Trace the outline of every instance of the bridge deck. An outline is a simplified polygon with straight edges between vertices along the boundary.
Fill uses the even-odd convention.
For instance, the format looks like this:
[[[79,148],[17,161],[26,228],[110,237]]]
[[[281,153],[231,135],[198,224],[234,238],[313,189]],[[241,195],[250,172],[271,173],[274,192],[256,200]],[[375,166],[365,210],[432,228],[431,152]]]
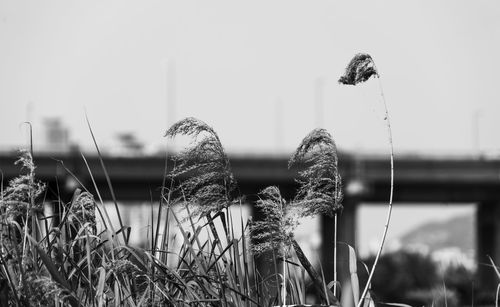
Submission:
[[[500,200],[500,161],[471,159],[451,160],[408,157],[402,156],[395,159],[395,187],[394,202],[479,202]],[[157,196],[161,185],[165,166],[165,157],[104,157],[104,162],[111,179],[117,198],[124,201],[134,201],[149,200],[151,196],[150,192]],[[287,157],[256,157],[230,156],[231,165],[241,193],[252,196],[267,185],[278,185],[286,198],[292,198],[296,187],[294,180],[297,174],[297,169],[287,169]],[[61,188],[71,177],[65,168],[69,170],[92,191],[89,168],[104,199],[111,199],[103,170],[97,156],[87,156],[88,169],[81,155],[77,154],[66,155],[35,155],[37,177],[54,188],[57,183]],[[342,155],[339,164],[344,186],[348,185],[354,180],[359,180],[365,188],[365,192],[358,197],[362,202],[387,202],[389,187],[390,165],[388,159],[374,158],[358,158],[348,155]],[[0,155],[0,166],[5,182],[19,173],[19,166],[13,164],[17,158],[13,155]],[[168,166],[171,170],[172,164],[170,160]]]

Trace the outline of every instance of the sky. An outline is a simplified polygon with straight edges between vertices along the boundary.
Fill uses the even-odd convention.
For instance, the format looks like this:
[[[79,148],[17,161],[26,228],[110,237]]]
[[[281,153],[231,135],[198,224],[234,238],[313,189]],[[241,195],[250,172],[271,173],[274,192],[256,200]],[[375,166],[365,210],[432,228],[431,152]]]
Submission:
[[[44,119],[58,117],[69,130],[71,141],[87,148],[93,143],[84,118],[86,112],[98,141],[104,148],[112,147],[118,132],[131,132],[152,151],[165,145],[164,132],[171,123],[192,115],[214,127],[228,152],[290,154],[307,133],[318,126],[328,129],[341,149],[353,152],[387,152],[387,136],[379,86],[376,79],[355,87],[339,85],[337,81],[351,58],[358,52],[370,53],[376,63],[389,110],[396,154],[415,153],[427,155],[469,154],[500,151],[500,140],[496,136],[500,123],[496,119],[500,114],[498,80],[500,45],[500,1],[375,1],[357,2],[321,1],[140,1],[20,1],[2,0],[0,6],[0,149],[27,144],[26,127],[22,122],[29,121],[33,124],[35,149],[44,147]]]

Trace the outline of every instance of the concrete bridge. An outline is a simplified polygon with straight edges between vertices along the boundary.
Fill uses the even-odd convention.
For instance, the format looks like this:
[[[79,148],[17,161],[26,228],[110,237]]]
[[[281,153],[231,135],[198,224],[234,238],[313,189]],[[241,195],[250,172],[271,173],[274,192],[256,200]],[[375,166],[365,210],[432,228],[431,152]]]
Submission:
[[[410,156],[397,156],[395,162],[395,184],[394,203],[401,203],[477,203],[477,262],[488,263],[488,254],[500,265],[500,160],[485,160],[470,158],[445,159]],[[387,157],[362,157],[350,155],[341,155],[339,164],[345,190],[344,210],[340,219],[339,240],[355,245],[356,207],[361,203],[388,202],[390,177],[390,164]],[[104,157],[104,163],[111,179],[113,189],[119,201],[149,201],[153,192],[153,199],[159,199],[159,192],[165,168],[165,158],[161,156],[151,157]],[[76,183],[68,171],[74,174],[89,190],[93,192],[89,168],[103,198],[107,200],[112,199],[104,173],[97,156],[86,156],[87,166],[79,153],[70,153],[61,155],[35,155],[37,178],[49,184],[49,197],[56,197],[57,190],[63,199],[68,199]],[[287,158],[267,156],[233,156],[229,159],[242,196],[247,194],[250,200],[255,199],[256,193],[268,185],[278,185],[285,199],[292,199],[296,188],[295,180],[296,170],[287,170]],[[0,153],[0,169],[3,174],[4,184],[19,173],[19,167],[14,165],[16,154]],[[494,288],[497,283],[492,267],[478,266],[479,281],[483,287]],[[329,273],[333,264],[332,245],[327,243],[322,252],[323,264],[327,280],[331,280]],[[323,242],[332,243],[333,222],[323,217],[322,222]],[[168,161],[168,170],[172,167],[172,161]],[[381,220],[381,230],[385,222]]]

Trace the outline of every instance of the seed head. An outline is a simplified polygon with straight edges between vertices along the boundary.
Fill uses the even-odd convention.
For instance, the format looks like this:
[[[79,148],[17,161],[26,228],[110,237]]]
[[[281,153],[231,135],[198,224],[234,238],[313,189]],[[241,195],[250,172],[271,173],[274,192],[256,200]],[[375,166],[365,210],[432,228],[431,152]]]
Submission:
[[[338,82],[347,85],[356,85],[359,83],[367,81],[372,76],[378,77],[379,76],[371,56],[363,53],[360,53],[355,55],[346,68],[344,75],[339,78]]]
[[[258,255],[270,250],[274,250],[283,256],[285,252],[283,246],[290,246],[293,239],[293,232],[298,224],[296,214],[295,208],[281,197],[280,190],[274,186],[270,186],[260,192],[259,195],[260,199],[256,202],[256,206],[261,212],[263,216],[263,220],[253,221],[250,226],[250,232],[254,242],[252,246],[254,253]]]
[[[195,118],[186,118],[176,123],[166,132],[166,136],[173,137],[179,134],[188,135],[194,138],[193,145],[182,152],[175,159],[177,164],[170,174],[171,180],[181,180],[177,190],[180,196],[176,200],[180,202],[186,202],[190,205],[196,205],[193,214],[202,216],[219,211],[224,208],[229,207],[232,203],[232,193],[236,186],[236,182],[232,173],[229,160],[219,139],[216,133],[209,125]]]
[[[331,135],[324,129],[315,129],[304,138],[292,157],[289,162],[289,167],[302,162],[305,166],[304,170],[299,171],[299,188],[294,201],[296,206],[300,207],[303,216],[311,216],[321,214],[332,216],[342,208],[341,200],[342,202],[341,177],[338,170],[338,159],[336,145]]]

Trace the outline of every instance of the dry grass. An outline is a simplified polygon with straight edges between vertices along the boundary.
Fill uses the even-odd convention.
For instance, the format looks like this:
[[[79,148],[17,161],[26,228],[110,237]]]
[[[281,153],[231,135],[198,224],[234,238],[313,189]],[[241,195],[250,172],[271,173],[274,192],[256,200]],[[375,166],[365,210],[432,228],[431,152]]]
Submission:
[[[173,126],[168,135],[187,133],[196,137],[192,146],[178,156],[176,166],[164,181],[171,187],[164,187],[158,215],[153,217],[151,232],[147,250],[128,246],[127,226],[113,225],[98,191],[97,200],[84,188],[75,190],[71,202],[56,204],[62,209],[56,215],[46,216],[43,184],[36,180],[36,170],[30,153],[23,152],[18,162],[22,165],[21,175],[13,180],[1,191],[0,214],[2,232],[1,243],[1,266],[0,279],[3,285],[0,297],[2,305],[27,306],[267,306],[275,304],[304,304],[306,300],[306,284],[305,272],[309,273],[318,297],[329,303],[338,302],[306,258],[297,242],[293,238],[293,231],[299,217],[310,214],[308,210],[301,210],[299,198],[294,202],[284,200],[275,186],[264,190],[257,205],[264,213],[265,219],[248,224],[241,217],[235,221],[228,206],[241,206],[240,199],[233,194],[237,184],[230,171],[229,161],[215,132],[203,122],[189,118]],[[263,276],[255,266],[254,257],[264,252],[274,253],[273,262],[281,267],[269,276]],[[181,244],[173,245],[172,234],[179,231]],[[249,234],[255,239],[252,245],[247,238]],[[166,223],[161,228],[160,221],[175,221]],[[241,233],[242,237],[235,237],[235,232]],[[179,207],[184,212],[179,216]]]
[[[291,201],[284,200],[278,187],[268,187],[262,191],[256,206],[263,214],[262,220],[246,222],[243,217],[233,218],[229,208],[242,205],[229,160],[217,134],[209,125],[195,118],[187,118],[175,124],[167,131],[166,136],[186,135],[193,138],[192,146],[175,157],[175,167],[165,174],[157,216],[151,215],[151,226],[146,249],[134,248],[128,244],[129,228],[122,223],[116,197],[112,194],[120,225],[113,225],[95,184],[96,195],[92,195],[83,186],[75,191],[71,202],[57,204],[62,209],[53,216],[45,215],[44,184],[37,181],[31,152],[23,152],[18,162],[22,173],[5,187],[1,183],[0,214],[0,306],[240,306],[245,307],[296,304],[306,304],[306,288],[310,286],[319,303],[339,306],[340,291],[336,275],[338,242],[334,242],[334,280],[329,282],[311,264],[292,234],[301,216],[325,215],[336,218],[342,207],[342,183],[339,171],[336,145],[331,135],[325,129],[316,129],[304,138],[290,160],[290,166],[302,167],[299,172],[297,196]],[[379,75],[370,55],[358,54],[349,64],[339,82],[354,85]],[[341,295],[352,295],[357,306],[373,306],[369,291],[377,260],[369,271],[370,276],[361,294],[358,276],[355,248],[349,247],[349,270],[351,274],[351,292]],[[275,271],[266,277],[256,266],[256,256],[270,255]],[[387,108],[386,113],[391,151],[391,186],[388,217],[383,234],[383,243],[388,227],[392,208],[393,162],[392,140]],[[92,135],[111,191],[112,185],[93,135]],[[174,244],[174,232],[180,233],[180,244]],[[377,258],[382,250],[382,242]]]

